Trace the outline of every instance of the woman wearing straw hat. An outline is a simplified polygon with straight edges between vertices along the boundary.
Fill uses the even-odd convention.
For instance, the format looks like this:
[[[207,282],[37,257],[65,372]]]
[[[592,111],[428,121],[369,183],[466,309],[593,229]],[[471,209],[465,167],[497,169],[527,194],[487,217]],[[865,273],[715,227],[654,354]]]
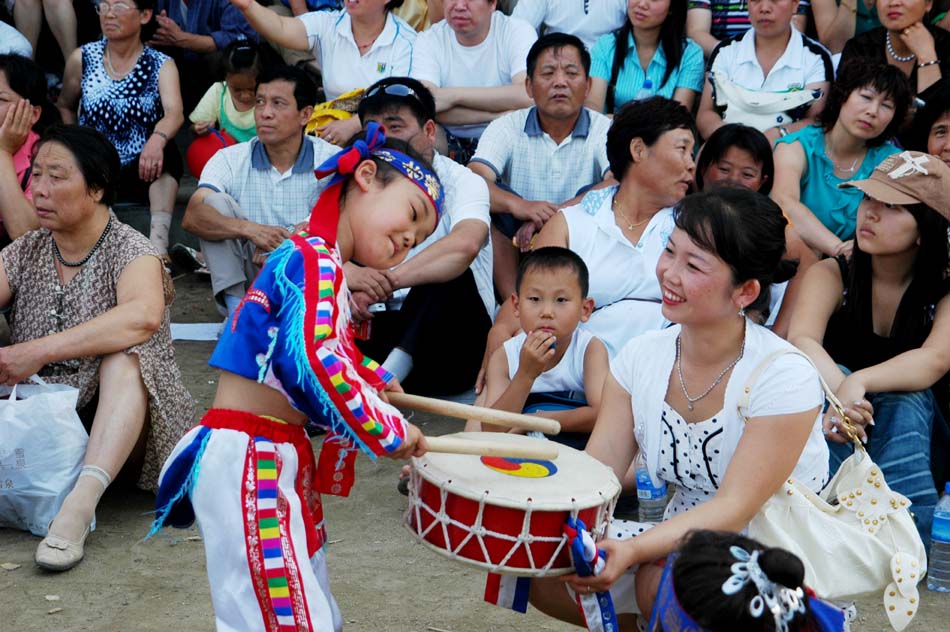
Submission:
[[[882,161],[869,178],[842,184],[862,190],[865,196],[858,209],[856,241],[852,256],[827,259],[809,269],[800,292],[809,299],[798,304],[790,325],[789,340],[809,355],[840,398],[875,463],[880,465],[889,486],[910,499],[921,535],[927,543],[937,494],[931,467],[931,454],[941,455],[933,442],[948,430],[941,410],[945,410],[946,383],[950,362],[950,297],[948,293],[948,226],[950,191],[950,168],[937,157],[918,152],[904,152]],[[834,472],[850,451],[847,438],[839,430],[840,420],[830,411],[824,418],[824,429],[831,448],[831,468]]]

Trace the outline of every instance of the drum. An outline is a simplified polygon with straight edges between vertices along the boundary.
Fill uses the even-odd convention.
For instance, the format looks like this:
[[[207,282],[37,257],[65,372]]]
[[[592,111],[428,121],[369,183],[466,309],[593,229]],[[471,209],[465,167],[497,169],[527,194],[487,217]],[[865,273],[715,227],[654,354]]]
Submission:
[[[406,526],[422,543],[444,555],[494,572],[528,576],[541,576],[565,574],[573,571],[567,538],[561,530],[569,514],[582,519],[597,540],[602,537],[620,491],[620,484],[611,469],[585,453],[565,446],[558,446],[559,455],[556,461],[435,453],[412,459]],[[505,433],[473,433],[451,435],[460,439],[513,443],[544,444],[546,440]]]

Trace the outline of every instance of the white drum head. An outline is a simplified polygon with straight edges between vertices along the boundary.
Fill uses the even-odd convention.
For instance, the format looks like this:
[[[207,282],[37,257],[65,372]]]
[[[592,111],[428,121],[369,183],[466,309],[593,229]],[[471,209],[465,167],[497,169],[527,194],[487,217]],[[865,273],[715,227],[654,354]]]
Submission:
[[[601,505],[615,498],[620,492],[620,483],[610,468],[585,453],[563,445],[558,445],[559,457],[552,461],[437,453],[429,453],[422,457],[412,459],[412,467],[421,476],[442,489],[466,498],[485,501],[496,506],[519,508],[531,507],[537,510],[575,510]],[[506,433],[469,432],[449,435],[464,440],[491,441],[501,443],[536,444],[547,440]]]

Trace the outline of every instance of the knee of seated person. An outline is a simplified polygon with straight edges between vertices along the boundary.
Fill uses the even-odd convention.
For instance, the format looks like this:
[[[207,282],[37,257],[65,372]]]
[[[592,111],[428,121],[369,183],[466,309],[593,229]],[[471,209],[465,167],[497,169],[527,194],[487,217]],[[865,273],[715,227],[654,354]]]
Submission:
[[[918,391],[913,391],[899,392],[895,391],[878,393],[873,394],[870,398],[870,400],[875,409],[875,418],[883,412],[892,407],[914,406],[922,411],[928,411],[932,412],[934,407],[934,400],[933,395],[930,389],[925,389]]]
[[[237,217],[240,206],[234,197],[227,193],[215,191],[206,195],[202,200],[203,203],[213,208],[221,214],[231,217]]]
[[[122,379],[133,376],[141,381],[141,372],[138,354],[134,353],[130,353],[123,350],[104,355],[101,360],[100,369],[100,385],[104,380],[111,379]]]

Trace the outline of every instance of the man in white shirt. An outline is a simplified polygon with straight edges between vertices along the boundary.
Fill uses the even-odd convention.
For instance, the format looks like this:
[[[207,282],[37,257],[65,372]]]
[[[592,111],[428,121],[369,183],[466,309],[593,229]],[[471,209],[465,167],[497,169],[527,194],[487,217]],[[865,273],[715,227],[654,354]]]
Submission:
[[[199,237],[207,266],[211,274],[214,296],[220,310],[232,313],[255,277],[267,254],[290,236],[295,227],[306,220],[323,186],[314,176],[314,169],[335,153],[339,148],[317,138],[303,134],[316,100],[316,85],[302,69],[286,66],[276,66],[265,69],[260,76],[256,94],[255,119],[258,138],[219,150],[204,167],[196,190],[189,201],[182,223],[184,228]]]
[[[513,111],[492,122],[485,131],[469,168],[486,180],[491,196],[492,228],[495,285],[501,297],[509,296],[514,292],[518,253],[513,244],[526,251],[530,246],[531,238],[558,209],[571,204],[581,189],[601,182],[609,170],[606,142],[610,119],[583,106],[591,85],[589,74],[591,59],[581,40],[575,36],[561,33],[548,33],[537,40],[528,53],[526,91],[533,100],[534,107]]]
[[[627,0],[520,0],[512,12],[512,17],[523,19],[540,32],[550,33],[555,32],[573,34],[580,38],[589,51],[600,36],[620,28],[626,19]]]
[[[357,343],[361,350],[395,374],[413,392],[440,395],[458,393],[469,389],[478,371],[495,305],[491,275],[492,259],[489,235],[489,195],[485,182],[469,170],[434,151],[436,135],[435,104],[432,95],[421,83],[408,77],[384,78],[369,88],[359,106],[359,116],[364,125],[372,120],[384,126],[387,137],[403,140],[432,163],[445,191],[444,214],[434,233],[410,252],[405,262],[390,270],[375,270],[348,263],[344,266],[348,286],[353,293],[352,307],[355,320],[371,322],[370,333]]]
[[[479,137],[487,124],[507,111],[529,106],[530,102],[523,90],[527,52],[538,36],[533,28],[524,21],[506,16],[496,10],[496,0],[444,0],[445,19],[419,35],[416,41],[411,76],[423,82],[436,98],[437,119],[449,132],[450,155],[463,165],[470,158]]]

